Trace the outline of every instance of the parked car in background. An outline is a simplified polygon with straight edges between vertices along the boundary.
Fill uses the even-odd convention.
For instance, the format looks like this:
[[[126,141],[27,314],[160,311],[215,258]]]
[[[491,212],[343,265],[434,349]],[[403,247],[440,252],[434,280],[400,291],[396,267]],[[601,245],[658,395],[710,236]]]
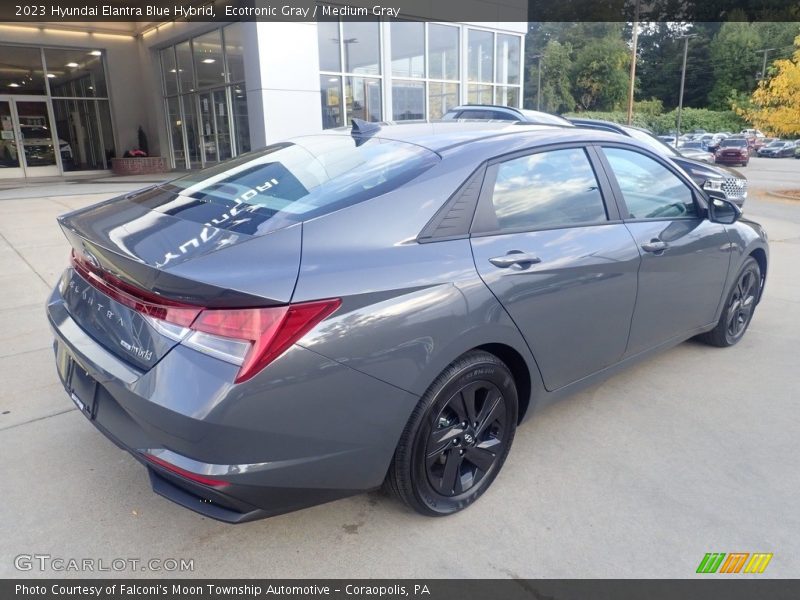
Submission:
[[[449,110],[443,115],[442,120],[478,120],[511,121],[526,123],[573,127],[567,119],[544,112],[498,105],[467,104],[455,107]]]
[[[727,199],[742,207],[747,197],[748,186],[746,177],[738,171],[713,164],[713,155],[701,153],[710,157],[706,160],[699,160],[691,156],[685,155],[682,150],[677,150],[672,146],[665,143],[646,129],[601,120],[591,119],[571,118],[571,122],[577,126],[604,131],[609,131],[633,138],[649,147],[654,151],[666,157],[685,171],[701,187],[708,190],[717,190],[724,194]]]
[[[718,148],[721,141],[729,136],[723,133],[714,134],[707,144],[706,149],[709,153],[714,154]]]
[[[777,140],[759,149],[757,153],[759,157],[777,158],[793,156],[797,145],[791,141],[787,141]]]
[[[713,346],[730,347],[743,339],[764,291],[769,254],[766,232],[718,193],[704,191],[668,158],[625,136],[571,127],[470,123],[387,125],[355,121],[354,127],[287,140],[185,176],[63,215],[58,221],[72,249],[71,262],[47,300],[46,313],[55,338],[55,366],[69,402],[100,431],[147,468],[154,491],[210,518],[241,523],[385,486],[422,515],[445,516],[469,507],[493,484],[509,452],[519,423],[547,404],[607,377],[616,370],[695,336]],[[117,484],[111,472],[90,479],[95,495]],[[81,471],[100,464],[83,448]],[[681,375],[665,368],[664,378]]]
[[[706,150],[702,142],[694,140],[690,140],[678,145],[678,149],[681,154],[688,157],[705,162],[710,163],[714,163],[714,158],[712,154]]]
[[[715,162],[719,164],[726,164],[748,166],[751,150],[748,139],[741,137],[731,137],[722,141],[715,155]]]
[[[667,144],[674,147],[677,143],[677,140],[675,136],[667,135],[661,135],[663,136],[658,136],[658,139]]]
[[[796,159],[800,159],[800,143],[798,143],[795,148],[794,152],[794,156]]]

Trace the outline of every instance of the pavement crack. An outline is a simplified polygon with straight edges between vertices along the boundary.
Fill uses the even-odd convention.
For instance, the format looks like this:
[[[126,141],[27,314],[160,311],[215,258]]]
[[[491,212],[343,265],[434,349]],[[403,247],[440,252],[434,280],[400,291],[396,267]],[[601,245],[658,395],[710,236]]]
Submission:
[[[71,412],[78,410],[76,407],[72,407],[53,413],[32,419],[4,427],[0,428],[0,432],[1,432],[17,428],[21,426],[40,421]]]

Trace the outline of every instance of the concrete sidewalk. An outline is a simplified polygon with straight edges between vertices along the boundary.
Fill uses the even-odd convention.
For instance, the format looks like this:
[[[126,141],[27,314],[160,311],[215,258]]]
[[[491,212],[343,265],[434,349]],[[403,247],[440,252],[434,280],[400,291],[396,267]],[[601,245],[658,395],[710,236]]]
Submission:
[[[417,516],[377,492],[237,527],[208,520],[151,493],[144,468],[98,433],[72,405],[57,380],[43,304],[68,259],[69,248],[55,222],[56,215],[113,196],[115,191],[84,195],[43,187],[41,196],[21,196],[0,201],[0,466],[0,577],[140,577],[144,576],[255,577],[692,577],[705,552],[771,552],[775,555],[763,577],[800,576],[800,514],[796,508],[800,479],[800,423],[797,348],[800,337],[800,204],[748,200],[746,215],[763,222],[770,232],[772,255],[766,296],[744,341],[723,351],[690,341],[554,406],[519,429],[507,464],[491,489],[470,509],[442,520]],[[130,571],[104,573],[22,572],[14,568],[14,556],[39,553],[64,558],[194,559],[193,573]]]

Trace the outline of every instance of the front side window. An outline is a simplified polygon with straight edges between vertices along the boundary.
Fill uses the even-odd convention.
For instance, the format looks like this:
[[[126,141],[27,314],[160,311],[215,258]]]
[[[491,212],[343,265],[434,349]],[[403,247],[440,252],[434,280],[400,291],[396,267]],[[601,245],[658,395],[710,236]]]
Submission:
[[[607,216],[603,199],[595,175],[585,151],[579,147],[538,153],[510,160],[499,165],[493,191],[492,202],[499,230],[535,229],[565,227],[572,225],[607,222]]]
[[[663,219],[679,217],[696,217],[698,213],[691,188],[667,168],[652,158],[640,153],[619,148],[603,148],[604,152],[617,180],[631,219]]]

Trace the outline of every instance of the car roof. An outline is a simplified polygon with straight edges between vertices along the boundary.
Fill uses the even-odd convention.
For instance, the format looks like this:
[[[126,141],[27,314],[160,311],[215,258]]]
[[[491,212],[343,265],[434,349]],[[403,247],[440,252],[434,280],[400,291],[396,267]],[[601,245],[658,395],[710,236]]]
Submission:
[[[550,143],[569,142],[616,141],[635,142],[630,137],[599,130],[526,123],[513,123],[497,121],[443,121],[432,123],[394,124],[383,124],[369,137],[405,142],[424,147],[435,152],[440,153],[459,147],[469,146],[474,147],[482,143],[502,143],[506,139],[513,138],[514,142],[508,146],[528,145],[532,146]],[[322,135],[351,135],[351,129],[344,127],[326,130]],[[637,142],[635,145],[646,148],[646,146]]]

